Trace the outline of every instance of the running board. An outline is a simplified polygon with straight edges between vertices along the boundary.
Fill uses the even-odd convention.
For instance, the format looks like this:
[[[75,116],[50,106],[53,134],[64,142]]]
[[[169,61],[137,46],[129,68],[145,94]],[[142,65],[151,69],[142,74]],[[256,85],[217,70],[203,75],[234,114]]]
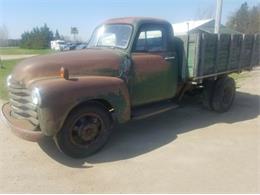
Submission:
[[[165,112],[170,110],[175,109],[179,107],[180,106],[176,104],[169,100],[167,101],[159,102],[138,107],[132,109],[132,116],[131,116],[133,120],[138,120],[142,119],[155,115]]]

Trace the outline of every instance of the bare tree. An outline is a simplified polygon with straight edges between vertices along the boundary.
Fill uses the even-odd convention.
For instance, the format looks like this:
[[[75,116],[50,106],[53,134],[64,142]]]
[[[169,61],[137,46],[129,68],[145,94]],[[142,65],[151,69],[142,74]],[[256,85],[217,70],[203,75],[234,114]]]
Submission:
[[[205,8],[203,8],[199,7],[196,12],[194,19],[199,20],[205,19],[214,18],[215,12],[214,5],[211,5]]]

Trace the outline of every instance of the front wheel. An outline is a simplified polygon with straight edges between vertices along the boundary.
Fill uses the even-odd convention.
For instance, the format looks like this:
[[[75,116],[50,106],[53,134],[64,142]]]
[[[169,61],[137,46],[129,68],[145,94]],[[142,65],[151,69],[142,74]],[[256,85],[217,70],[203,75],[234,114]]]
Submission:
[[[97,104],[88,104],[77,108],[73,111],[69,115],[62,128],[57,134],[54,139],[59,149],[66,154],[71,157],[76,158],[83,158],[88,156],[94,153],[104,146],[108,139],[111,132],[111,125],[112,121],[109,112],[101,106]]]

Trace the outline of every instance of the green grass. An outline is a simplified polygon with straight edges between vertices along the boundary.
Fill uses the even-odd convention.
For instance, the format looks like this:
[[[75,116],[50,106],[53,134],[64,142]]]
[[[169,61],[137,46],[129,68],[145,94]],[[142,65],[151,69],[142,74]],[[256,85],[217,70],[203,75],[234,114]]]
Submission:
[[[0,68],[0,99],[2,99],[7,100],[8,98],[8,92],[6,86],[6,79],[7,77],[11,72],[13,68],[20,60],[5,60],[1,63],[3,66],[3,68]]]
[[[231,76],[236,82],[236,87],[239,88],[241,87],[241,81],[242,81],[248,77],[250,76],[250,72],[246,71],[239,74],[237,73],[234,73],[230,74],[230,78]]]
[[[235,80],[241,79],[239,80],[247,78],[249,76],[249,72],[243,72],[239,74],[238,73],[234,73],[230,74],[230,78],[231,77]]]
[[[18,55],[35,54],[45,54],[53,52],[51,49],[27,49],[16,47],[0,47],[0,54],[3,55]]]

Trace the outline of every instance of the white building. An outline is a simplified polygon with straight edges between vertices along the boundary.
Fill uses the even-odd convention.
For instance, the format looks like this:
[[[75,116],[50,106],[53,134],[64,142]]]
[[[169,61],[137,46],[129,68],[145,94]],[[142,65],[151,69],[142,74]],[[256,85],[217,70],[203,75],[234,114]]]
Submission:
[[[63,40],[55,40],[51,41],[51,49],[57,51],[62,51],[66,46],[66,42]]]
[[[213,19],[207,19],[203,20],[192,20],[179,23],[176,23],[172,24],[173,29],[176,36],[181,35],[185,35],[189,32],[196,32],[201,31],[209,33],[214,33],[215,20]],[[220,33],[231,34],[240,34],[240,33],[229,28],[223,25],[221,25],[220,28]]]

